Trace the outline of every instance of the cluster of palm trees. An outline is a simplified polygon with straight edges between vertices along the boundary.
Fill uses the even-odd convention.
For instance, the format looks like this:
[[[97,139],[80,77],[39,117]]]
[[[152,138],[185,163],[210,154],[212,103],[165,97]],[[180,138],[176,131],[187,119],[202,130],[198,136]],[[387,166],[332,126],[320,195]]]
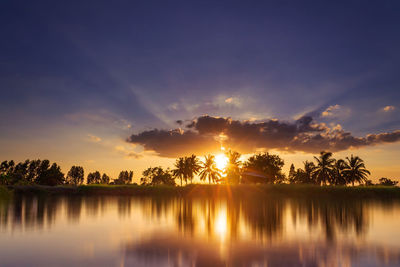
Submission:
[[[288,179],[290,183],[309,183],[323,185],[329,184],[334,185],[345,185],[350,184],[354,185],[355,183],[362,184],[368,182],[367,178],[370,173],[366,168],[363,160],[357,156],[352,155],[344,160],[340,159],[337,160],[332,157],[332,153],[324,151],[320,153],[319,157],[314,157],[316,161],[316,164],[308,161],[304,162],[304,169],[295,170],[294,166],[292,163],[289,173]]]
[[[214,155],[206,155],[203,162],[194,155],[178,158],[175,164],[175,168],[172,172],[174,178],[180,179],[180,184],[184,183],[192,182],[195,175],[198,175],[201,181],[208,181],[210,183],[216,183],[220,182],[232,184],[245,183],[288,183],[303,184],[332,185],[363,184],[368,182],[367,178],[370,173],[366,168],[363,160],[357,156],[352,155],[344,160],[340,159],[337,160],[332,157],[332,153],[323,151],[318,157],[314,157],[316,163],[309,161],[305,161],[303,170],[300,168],[296,170],[292,163],[287,179],[281,171],[284,162],[279,156],[266,153],[253,155],[244,164],[240,160],[241,155],[237,152],[229,151],[225,154],[228,160],[225,170],[218,169]]]
[[[208,181],[210,183],[226,182],[231,183],[238,183],[240,178],[240,163],[239,159],[241,155],[237,152],[232,151],[228,151],[226,154],[228,161],[227,165],[224,171],[217,168],[216,160],[214,155],[210,154],[204,156],[204,161],[202,162],[198,160],[197,156],[193,155],[186,157],[181,157],[176,160],[175,164],[175,168],[173,171],[173,176],[180,180],[181,186],[183,181],[187,184],[189,180],[192,184],[192,181],[195,175],[198,175],[201,181]],[[227,180],[223,179],[226,175]],[[237,182],[232,181],[237,179]]]
[[[189,179],[192,184],[194,176],[199,172],[202,166],[201,167],[200,162],[197,157],[198,156],[192,155],[191,156],[178,158],[176,161],[175,165],[176,169],[173,170],[173,176],[176,178],[180,179],[180,182],[182,186],[182,181],[188,182]]]

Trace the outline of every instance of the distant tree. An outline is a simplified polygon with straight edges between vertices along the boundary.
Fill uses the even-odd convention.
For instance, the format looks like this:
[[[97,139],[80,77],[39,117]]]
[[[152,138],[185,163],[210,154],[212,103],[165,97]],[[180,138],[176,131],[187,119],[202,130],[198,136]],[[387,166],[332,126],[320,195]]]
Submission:
[[[304,164],[304,169],[298,168],[296,171],[294,165],[292,164],[289,171],[288,178],[289,183],[300,184],[310,184],[314,183],[313,177],[314,169],[315,171],[315,166],[312,162],[306,161],[302,163]]]
[[[344,170],[346,169],[346,165],[344,160],[340,159],[338,160],[336,160],[333,166],[333,175],[332,175],[330,183],[336,185],[346,185],[347,183],[346,176]]]
[[[216,167],[215,156],[211,155],[206,155],[205,158],[202,168],[199,174],[200,180],[202,181],[207,179],[207,177],[210,184],[212,180],[213,184],[214,183],[218,181],[220,179],[221,175],[220,170]]]
[[[301,170],[296,171],[294,164],[291,164],[288,175],[288,179],[289,183],[296,183],[299,178],[299,177],[301,174]]]
[[[40,164],[37,168],[37,179],[34,181],[37,182],[37,181],[42,174],[46,172],[50,167],[50,161],[46,159],[40,162]]]
[[[251,156],[244,164],[242,176],[242,182],[247,183],[280,183],[284,180],[284,176],[282,172],[282,168],[285,162],[277,155],[273,155],[268,153],[262,153]]]
[[[133,172],[131,171],[121,171],[119,174],[118,178],[115,181],[114,179],[114,184],[121,185],[128,184],[132,183],[133,176]]]
[[[26,176],[27,178],[28,172],[28,168],[30,161],[28,160],[24,161],[26,162],[21,162],[15,165],[15,166],[11,175],[12,179],[12,184],[22,184],[27,183]]]
[[[180,183],[182,187],[182,182],[184,179],[187,184],[187,178],[186,169],[185,158],[181,157],[178,159],[177,159],[174,166],[175,166],[175,169],[173,169],[173,176],[176,178],[180,179]]]
[[[54,186],[63,184],[65,182],[64,175],[61,171],[61,168],[55,163],[53,163],[50,168],[47,169],[43,168],[47,165],[45,164],[43,165],[40,173],[35,182],[41,185],[45,185]],[[45,159],[42,163],[46,161]]]
[[[226,172],[227,182],[230,184],[238,184],[240,181],[240,167],[241,163],[240,160],[241,154],[235,151],[233,151],[229,150],[226,154],[226,155],[228,159],[228,163],[226,167]]]
[[[322,151],[319,157],[314,157],[317,162],[317,163],[315,171],[315,178],[317,183],[326,185],[327,183],[332,181],[334,174],[334,164],[335,160],[332,158],[332,154],[333,153],[329,152]]]
[[[162,167],[150,167],[144,171],[142,172],[143,176],[141,179],[141,184],[144,185],[162,185],[160,184],[174,186],[175,182],[172,173],[168,167],[165,171]]]
[[[365,186],[371,186],[375,185],[372,180],[366,180],[365,182]]]
[[[104,172],[101,178],[101,184],[109,184],[110,182],[110,177],[106,174]]]
[[[10,185],[14,184],[17,179],[14,177],[15,171],[15,164],[13,160],[10,161],[3,161],[0,165],[0,176],[1,174],[0,180],[1,178],[0,183],[4,185]]]
[[[0,174],[6,174],[8,170],[9,167],[7,159],[6,161],[3,161],[0,165]]]
[[[0,164],[0,183],[9,185],[22,184],[30,184],[35,183],[45,185],[56,185],[64,182],[64,175],[62,174],[58,165],[54,163],[54,164],[50,166],[50,162],[47,160],[39,161],[41,160],[26,160],[17,164],[12,160],[10,161],[5,161]],[[54,177],[49,177],[49,175],[54,175]]]
[[[83,167],[79,166],[72,166],[70,170],[67,175],[66,180],[67,184],[80,185],[84,182],[84,171]]]
[[[355,182],[357,182],[360,184],[364,183],[367,179],[368,175],[370,175],[370,173],[365,167],[364,161],[360,158],[356,156],[351,155],[351,157],[346,157],[345,170],[344,168],[343,172],[346,178],[347,182],[352,183],[353,187]]]
[[[30,161],[30,163],[28,169],[28,174],[26,178],[28,182],[34,182],[37,178],[39,174],[39,168],[41,164],[41,160],[37,159],[39,160],[34,160]]]
[[[87,179],[87,184],[100,184],[101,180],[101,176],[100,172],[96,171],[92,173],[90,173],[88,174]]]
[[[305,161],[304,163],[303,161],[304,167],[304,178],[303,183],[310,184],[314,184],[316,183],[315,178],[315,171],[316,167],[314,163],[309,161]]]
[[[379,179],[379,185],[388,186],[394,186],[398,184],[398,181],[394,181],[390,179],[382,177],[382,178]]]
[[[14,168],[15,164],[13,160],[9,161],[3,161],[0,165],[0,173],[3,174],[11,174],[14,170]]]
[[[201,166],[198,159],[195,155],[192,155],[188,157],[185,157],[185,171],[187,179],[190,179],[191,184],[193,181],[194,175],[196,175],[199,171],[201,167]]]

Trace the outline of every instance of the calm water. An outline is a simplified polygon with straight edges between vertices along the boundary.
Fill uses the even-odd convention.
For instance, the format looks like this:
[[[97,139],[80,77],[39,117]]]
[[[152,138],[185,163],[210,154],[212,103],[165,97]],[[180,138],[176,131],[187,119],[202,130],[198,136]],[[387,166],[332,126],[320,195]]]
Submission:
[[[16,197],[12,201],[0,202],[0,266],[184,266],[400,266],[400,203],[354,200],[327,202],[322,200],[254,199],[238,200],[170,199],[159,199],[124,197]]]

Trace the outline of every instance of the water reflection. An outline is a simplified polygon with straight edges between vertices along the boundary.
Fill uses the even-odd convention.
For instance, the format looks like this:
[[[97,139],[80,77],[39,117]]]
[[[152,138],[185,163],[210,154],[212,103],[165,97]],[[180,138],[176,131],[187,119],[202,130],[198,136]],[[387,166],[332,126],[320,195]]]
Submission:
[[[211,199],[161,198],[103,197],[18,196],[7,202],[0,202],[0,234],[8,239],[0,239],[0,248],[8,247],[9,255],[0,249],[0,257],[11,265],[21,265],[12,253],[12,248],[20,246],[24,239],[28,239],[41,230],[48,231],[52,243],[46,244],[48,252],[56,251],[47,258],[32,256],[33,265],[52,265],[48,260],[52,259],[59,265],[69,265],[72,261],[64,260],[62,264],[56,260],[63,254],[56,254],[65,246],[70,235],[74,235],[76,239],[68,242],[87,243],[74,254],[73,262],[77,264],[85,262],[85,265],[101,265],[105,262],[110,265],[157,266],[367,266],[400,266],[400,243],[373,234],[380,231],[391,231],[394,237],[400,237],[400,228],[387,228],[385,221],[393,221],[400,210],[399,203],[391,201],[370,201],[355,199],[338,200],[267,198],[227,199],[223,198]],[[13,239],[13,233],[19,233],[24,237],[20,240]],[[103,252],[100,258],[95,256],[96,249]],[[52,228],[57,228],[52,237]]]
[[[331,245],[324,243],[292,243],[290,244],[280,243],[276,245],[258,246],[250,242],[244,242],[232,243],[222,254],[219,243],[203,242],[197,242],[191,239],[178,238],[166,235],[162,236],[157,235],[152,238],[142,242],[133,244],[127,244],[125,252],[125,261],[128,265],[137,266],[196,266],[200,267],[211,266],[308,266],[306,267],[318,266],[399,266],[400,258],[400,254],[398,250],[388,250],[381,247],[360,247],[353,244]]]

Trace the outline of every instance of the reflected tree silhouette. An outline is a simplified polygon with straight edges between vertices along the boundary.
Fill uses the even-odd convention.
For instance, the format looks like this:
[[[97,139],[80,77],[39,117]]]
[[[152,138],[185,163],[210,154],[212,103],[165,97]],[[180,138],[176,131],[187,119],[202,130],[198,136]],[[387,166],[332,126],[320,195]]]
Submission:
[[[131,213],[131,198],[129,197],[118,197],[117,202],[118,211],[118,215],[121,217],[129,217]]]
[[[194,216],[193,205],[193,201],[186,199],[178,199],[177,202],[175,213],[177,225],[178,229],[185,234],[193,235],[194,229],[195,231],[196,222]]]
[[[0,230],[10,226],[11,228],[36,229],[52,226],[66,210],[67,221],[75,223],[79,221],[84,210],[86,216],[93,217],[98,216],[100,210],[104,210],[106,206],[115,207],[119,216],[127,218],[131,217],[133,206],[138,207],[144,217],[149,215],[151,219],[172,218],[176,229],[185,236],[193,237],[198,235],[205,236],[212,241],[222,237],[231,240],[240,240],[240,233],[243,229],[256,240],[264,240],[280,237],[283,233],[283,227],[287,220],[285,211],[290,211],[292,221],[296,225],[306,224],[310,232],[321,227],[326,240],[335,242],[337,234],[354,233],[358,236],[362,236],[367,232],[370,218],[368,211],[371,206],[378,204],[382,209],[393,210],[394,200],[386,199],[382,200],[338,199],[291,198],[269,197],[265,198],[249,197],[245,199],[233,198],[197,198],[161,197],[148,198],[132,197],[104,197],[94,196],[86,197],[15,195],[13,199],[8,201],[0,201]]]

